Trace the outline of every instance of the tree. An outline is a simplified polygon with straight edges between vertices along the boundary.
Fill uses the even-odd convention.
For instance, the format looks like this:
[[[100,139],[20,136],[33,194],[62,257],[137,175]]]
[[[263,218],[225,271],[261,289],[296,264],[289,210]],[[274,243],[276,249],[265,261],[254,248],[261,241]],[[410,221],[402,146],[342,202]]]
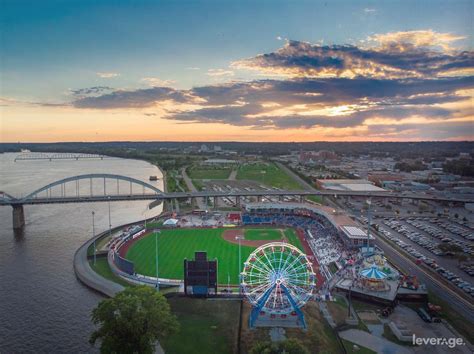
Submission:
[[[251,354],[309,354],[309,352],[298,340],[294,339],[289,339],[275,343],[269,342],[257,342],[249,352]]]
[[[152,288],[144,286],[129,288],[119,293],[113,298],[102,300],[92,313],[92,322],[100,327],[90,336],[90,343],[94,345],[99,338],[101,342],[101,353],[153,353],[156,341],[174,333],[179,330],[179,324],[176,318],[171,312],[170,307],[165,297]]]
[[[441,251],[445,252],[458,253],[463,252],[463,249],[459,246],[455,244],[447,243],[442,243],[438,245],[438,247]]]

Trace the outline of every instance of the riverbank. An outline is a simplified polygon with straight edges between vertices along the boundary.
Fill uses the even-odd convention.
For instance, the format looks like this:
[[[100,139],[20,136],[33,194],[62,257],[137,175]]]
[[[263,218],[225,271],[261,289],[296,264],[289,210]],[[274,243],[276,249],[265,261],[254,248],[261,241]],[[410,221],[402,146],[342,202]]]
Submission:
[[[108,235],[109,231],[107,230],[92,238],[85,243],[75,252],[73,264],[75,275],[84,285],[106,296],[111,297],[115,296],[115,294],[125,289],[124,286],[103,277],[90,267],[88,256],[88,249],[95,241],[96,243]],[[115,229],[118,229],[124,227],[123,225]]]

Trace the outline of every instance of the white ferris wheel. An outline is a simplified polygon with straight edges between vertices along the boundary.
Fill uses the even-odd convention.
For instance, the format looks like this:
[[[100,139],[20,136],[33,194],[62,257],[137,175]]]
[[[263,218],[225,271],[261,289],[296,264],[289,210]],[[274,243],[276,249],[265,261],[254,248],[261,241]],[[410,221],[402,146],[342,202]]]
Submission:
[[[254,308],[255,316],[261,311],[273,314],[286,314],[295,311],[302,316],[299,310],[310,298],[316,285],[316,277],[313,271],[312,266],[306,255],[293,245],[281,242],[272,242],[259,247],[252,253],[244,264],[244,269],[241,275],[241,285],[245,295]],[[252,318],[251,322],[256,320]]]

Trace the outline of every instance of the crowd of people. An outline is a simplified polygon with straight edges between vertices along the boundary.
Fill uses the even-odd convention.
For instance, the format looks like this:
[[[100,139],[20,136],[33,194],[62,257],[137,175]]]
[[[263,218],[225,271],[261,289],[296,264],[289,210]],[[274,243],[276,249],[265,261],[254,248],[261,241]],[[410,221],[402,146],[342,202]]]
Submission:
[[[328,266],[333,263],[337,270],[343,267],[347,258],[351,256],[339,236],[336,228],[323,216],[306,209],[298,209],[278,211],[274,209],[261,209],[256,211],[242,213],[242,223],[245,225],[281,225],[304,230],[306,239],[313,253],[321,267],[321,273],[328,279],[332,278],[332,273],[328,270]]]

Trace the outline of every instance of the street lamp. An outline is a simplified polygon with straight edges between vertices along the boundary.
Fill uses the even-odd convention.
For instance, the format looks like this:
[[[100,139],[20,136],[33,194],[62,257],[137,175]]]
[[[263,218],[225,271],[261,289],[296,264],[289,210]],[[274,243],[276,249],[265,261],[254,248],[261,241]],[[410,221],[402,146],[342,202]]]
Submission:
[[[366,201],[368,205],[367,214],[368,223],[367,230],[367,255],[369,255],[370,237],[371,216],[370,214],[371,200],[372,199],[367,199],[367,201]]]
[[[108,198],[108,210],[109,226],[109,234],[111,237],[112,232],[111,234],[111,215],[110,200],[110,195]]]
[[[155,235],[155,246],[156,264],[156,288],[158,292],[159,290],[159,281],[158,264],[158,234],[161,233],[160,230],[156,229],[155,231],[154,229]]]
[[[241,290],[241,275],[242,277],[240,270],[241,272],[241,241],[243,238],[243,236],[241,235],[239,235],[234,238],[237,240],[238,240],[239,249],[238,250],[238,262],[239,280],[239,293]]]
[[[352,288],[353,284],[351,282],[351,285],[349,287],[349,294],[348,298],[349,302],[348,311],[348,318],[351,318],[352,316],[351,310],[352,304],[351,296]]]
[[[93,244],[94,254],[93,252],[94,257],[94,261],[93,263],[95,266],[96,262],[96,247],[95,230],[95,213],[96,212],[92,211],[92,222]]]
[[[144,213],[145,219],[144,223],[145,231],[146,233],[147,223],[147,214],[148,208],[147,206]]]

